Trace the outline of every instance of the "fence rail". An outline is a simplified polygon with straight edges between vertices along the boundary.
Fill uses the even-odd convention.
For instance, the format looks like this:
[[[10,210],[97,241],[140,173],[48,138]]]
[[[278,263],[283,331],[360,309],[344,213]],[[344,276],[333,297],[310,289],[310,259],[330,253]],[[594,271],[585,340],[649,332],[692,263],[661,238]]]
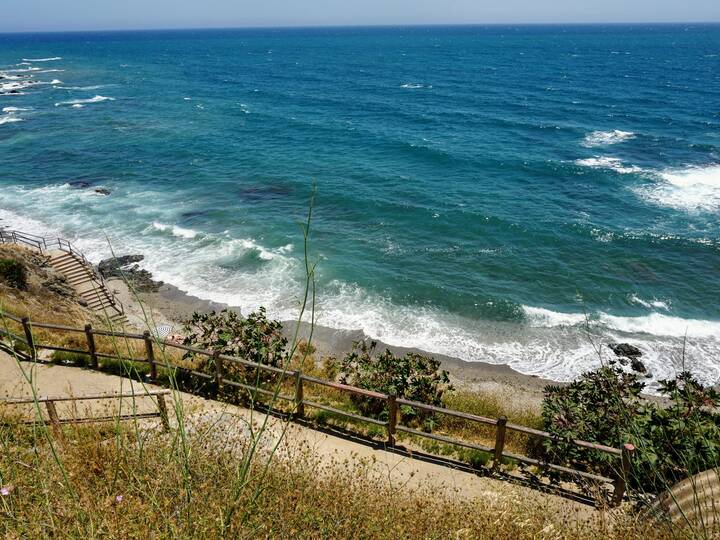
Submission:
[[[36,397],[4,398],[0,399],[1,404],[13,406],[26,404],[41,403],[46,407],[49,422],[53,428],[58,434],[60,424],[102,422],[116,420],[120,421],[151,418],[160,418],[164,430],[169,430],[169,421],[167,405],[164,398],[172,392],[168,390],[151,390],[153,391],[132,392],[108,394],[97,394],[78,396],[60,396],[50,397],[44,396]],[[62,419],[58,415],[56,403],[61,402],[94,401],[101,400],[131,398],[136,399],[146,397],[155,398],[157,403],[157,412],[137,413],[113,416],[89,417]],[[43,423],[49,423],[40,418]],[[33,420],[27,423],[34,423]]]
[[[37,349],[66,350],[87,354],[91,359],[91,367],[98,369],[98,358],[117,358],[117,356],[100,353],[95,350],[94,335],[111,336],[145,341],[146,358],[132,358],[126,360],[149,363],[151,380],[157,381],[157,366],[185,371],[214,382],[216,392],[224,385],[242,388],[262,394],[266,394],[295,403],[293,417],[303,417],[306,407],[316,408],[353,420],[384,427],[387,432],[387,445],[395,446],[397,432],[491,453],[493,460],[493,469],[498,469],[503,459],[511,459],[526,464],[555,471],[594,482],[612,484],[613,488],[610,502],[615,506],[621,502],[626,490],[626,480],[634,447],[628,443],[620,449],[582,440],[562,441],[584,449],[606,453],[618,459],[616,475],[612,478],[543,461],[507,451],[505,447],[505,438],[508,430],[547,440],[558,441],[553,435],[547,432],[516,424],[508,423],[505,417],[494,419],[405,399],[392,395],[351,386],[306,375],[299,371],[279,368],[184,345],[152,337],[148,331],[138,334],[97,330],[88,325],[82,329],[42,323],[32,323],[29,319],[1,314],[5,317],[21,324],[24,331],[24,338],[0,328],[0,334],[21,341],[29,347],[32,359],[37,360]],[[448,415],[479,424],[495,427],[496,433],[495,446],[489,447],[458,439],[417,430],[401,425],[399,410],[400,405],[438,414]],[[389,420],[380,420],[356,414],[306,399],[304,395],[304,384],[321,385],[344,393],[386,401]],[[295,384],[295,396],[288,396],[224,378],[223,362],[234,363],[274,373],[284,379],[293,379]],[[154,354],[155,346],[175,349],[211,358],[215,361],[216,374],[212,375],[157,361]],[[33,327],[85,334],[88,350],[69,349],[38,343],[31,332]]]
[[[83,253],[78,250],[67,240],[60,238],[47,238],[13,230],[4,229],[0,227],[0,244],[10,244],[23,245],[37,250],[43,253],[51,249],[56,249],[66,252],[74,257],[87,269],[91,276],[90,281],[98,288],[106,292],[104,296],[108,301],[112,309],[116,311],[118,315],[124,316],[124,307],[120,301],[113,295],[109,286],[102,275],[85,257]]]

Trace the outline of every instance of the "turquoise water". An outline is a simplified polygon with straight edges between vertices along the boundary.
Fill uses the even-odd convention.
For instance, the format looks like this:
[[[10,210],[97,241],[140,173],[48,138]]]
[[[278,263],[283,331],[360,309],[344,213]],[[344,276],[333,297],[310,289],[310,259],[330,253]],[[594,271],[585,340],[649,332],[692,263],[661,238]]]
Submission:
[[[587,312],[598,341],[621,340],[640,346],[655,377],[670,376],[681,366],[682,341],[687,334],[686,364],[712,383],[720,377],[720,26],[669,26],[465,27],[204,31],[26,35],[0,35],[0,216],[3,226],[70,238],[96,260],[108,255],[107,234],[116,251],[146,254],[146,267],[162,279],[196,295],[250,309],[262,304],[283,319],[296,313],[303,277],[301,223],[314,182],[317,192],[311,249],[318,261],[318,322],[338,328],[360,328],[375,338],[468,359],[509,364],[522,371],[564,380],[599,362],[584,327]],[[95,194],[93,187],[110,188],[111,196]]]

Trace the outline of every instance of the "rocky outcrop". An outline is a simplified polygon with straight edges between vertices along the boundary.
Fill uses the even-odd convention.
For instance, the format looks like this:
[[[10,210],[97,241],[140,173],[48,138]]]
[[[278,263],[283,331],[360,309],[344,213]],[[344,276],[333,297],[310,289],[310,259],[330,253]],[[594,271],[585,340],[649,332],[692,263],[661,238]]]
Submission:
[[[137,264],[143,260],[144,256],[140,254],[134,255],[126,255],[103,260],[98,264],[98,269],[105,278],[119,278],[124,280],[136,290],[140,292],[157,292],[164,282],[153,280],[150,272],[142,268]]]
[[[641,350],[637,347],[626,343],[612,343],[607,345],[615,354],[622,365],[626,365],[630,364],[630,368],[637,373],[644,374],[647,378],[652,376],[645,365],[640,359],[643,354]]]

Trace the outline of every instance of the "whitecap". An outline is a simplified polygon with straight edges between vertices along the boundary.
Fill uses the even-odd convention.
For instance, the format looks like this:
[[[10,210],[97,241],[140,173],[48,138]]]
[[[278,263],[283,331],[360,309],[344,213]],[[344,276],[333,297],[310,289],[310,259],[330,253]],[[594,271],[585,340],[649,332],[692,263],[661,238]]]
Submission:
[[[654,172],[652,176],[656,179],[654,183],[636,188],[636,193],[643,198],[655,204],[685,211],[701,211],[714,212],[720,210],[720,164],[713,164],[705,167],[692,167],[681,169],[669,169]]]
[[[79,90],[83,91],[96,90],[108,87],[115,86],[110,84],[106,84],[104,85],[81,86],[64,86],[59,88],[66,90]]]
[[[115,98],[97,95],[92,98],[84,99],[80,99],[63,102],[54,103],[56,107],[66,105],[79,105],[91,103],[95,103],[107,101],[114,101]]]
[[[628,298],[630,302],[650,309],[661,309],[667,311],[670,309],[668,303],[666,302],[655,299],[648,301],[641,298],[637,294],[633,293]]]
[[[597,157],[576,160],[575,164],[583,167],[609,169],[622,174],[638,173],[644,171],[639,167],[625,165],[619,158],[603,156],[595,156]]]
[[[0,117],[0,125],[1,125],[9,123],[14,123],[23,121],[23,119],[18,117],[7,115],[5,116]]]
[[[23,58],[22,60],[25,62],[44,62],[62,60],[62,57],[48,57],[46,58],[39,58],[35,59]]]
[[[594,131],[586,136],[581,145],[587,147],[593,147],[606,146],[618,144],[635,138],[636,134],[632,132],[619,130],[614,130],[610,131]]]
[[[18,112],[27,111],[30,109],[26,108],[15,107],[9,106],[11,107],[3,107],[2,112],[7,113],[11,113]]]
[[[430,89],[433,87],[430,85],[426,85],[419,83],[406,83],[401,85],[401,88],[408,89],[420,89],[427,88],[425,89]]]
[[[170,232],[173,236],[181,238],[190,239],[195,238],[198,234],[198,232],[192,229],[180,227],[176,225],[169,225],[159,222],[155,221],[152,223],[152,227],[157,230],[163,232]]]

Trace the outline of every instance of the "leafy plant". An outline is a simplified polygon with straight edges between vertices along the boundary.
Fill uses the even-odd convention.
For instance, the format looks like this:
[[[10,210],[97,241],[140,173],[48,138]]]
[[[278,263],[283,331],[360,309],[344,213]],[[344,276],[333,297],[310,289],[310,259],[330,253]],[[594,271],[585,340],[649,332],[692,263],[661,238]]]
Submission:
[[[618,459],[605,453],[579,448],[570,442],[575,438],[617,447],[629,442],[637,448],[633,456],[631,473],[628,479],[631,487],[654,493],[661,491],[683,478],[716,466],[720,463],[720,415],[716,410],[720,403],[720,394],[702,385],[688,372],[682,372],[673,380],[660,381],[660,392],[669,398],[669,403],[663,404],[641,398],[640,394],[645,386],[634,374],[625,372],[614,363],[584,374],[576,381],[564,387],[550,386],[546,387],[542,413],[546,430],[557,437],[555,441],[546,441],[547,461],[565,463],[577,468],[585,468],[609,475],[617,474]]]
[[[267,319],[265,307],[260,307],[258,311],[251,313],[245,318],[233,311],[225,310],[204,314],[194,313],[191,319],[186,322],[184,330],[186,334],[184,344],[224,355],[236,357],[256,363],[278,367],[285,365],[288,359],[287,347],[288,341],[282,334],[282,325],[279,321]],[[225,378],[242,382],[252,379],[273,380],[268,372],[259,373],[255,370],[236,362],[223,361],[223,371]],[[198,357],[191,353],[185,353],[184,359],[193,358],[201,363],[200,369],[213,374],[216,368],[212,357]]]
[[[399,397],[441,407],[444,393],[452,388],[449,381],[448,372],[440,369],[440,362],[436,359],[415,353],[408,353],[401,357],[396,356],[388,349],[378,355],[374,354],[377,343],[355,342],[351,351],[339,363],[340,382],[365,389],[395,395]],[[381,400],[353,395],[353,402],[363,414],[376,417],[387,417],[386,403]],[[403,407],[401,412],[405,418],[417,418],[427,420],[430,416],[410,407]]]

